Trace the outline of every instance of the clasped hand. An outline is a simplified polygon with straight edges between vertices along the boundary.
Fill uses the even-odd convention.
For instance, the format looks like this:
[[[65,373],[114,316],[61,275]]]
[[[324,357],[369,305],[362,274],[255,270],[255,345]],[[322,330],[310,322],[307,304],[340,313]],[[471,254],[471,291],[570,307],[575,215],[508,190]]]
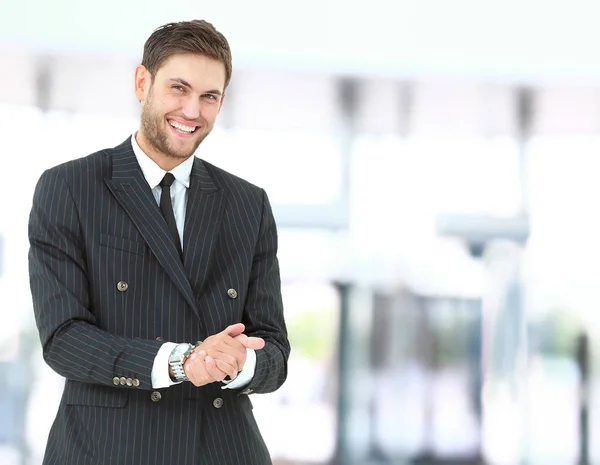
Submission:
[[[195,386],[199,387],[216,381],[221,382],[228,376],[233,381],[242,370],[246,360],[246,349],[257,350],[263,348],[265,343],[262,338],[254,337],[249,337],[243,334],[245,327],[241,322],[230,326],[221,332],[207,338],[196,348],[184,364],[184,370],[187,377]]]

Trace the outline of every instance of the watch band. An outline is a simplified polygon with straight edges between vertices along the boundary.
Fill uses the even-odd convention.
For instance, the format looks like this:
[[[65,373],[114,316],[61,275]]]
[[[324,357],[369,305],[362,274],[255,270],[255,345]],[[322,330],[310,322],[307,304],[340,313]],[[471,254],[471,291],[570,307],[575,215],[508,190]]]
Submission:
[[[178,382],[188,381],[187,377],[184,370],[184,366],[185,362],[194,349],[196,345],[188,344],[179,344],[172,352],[169,358],[169,364],[173,373],[173,381]]]
[[[185,359],[183,362],[174,362],[171,366],[173,374],[173,377],[174,381],[179,382],[188,381],[188,379],[186,375],[183,366],[184,362],[185,364]]]

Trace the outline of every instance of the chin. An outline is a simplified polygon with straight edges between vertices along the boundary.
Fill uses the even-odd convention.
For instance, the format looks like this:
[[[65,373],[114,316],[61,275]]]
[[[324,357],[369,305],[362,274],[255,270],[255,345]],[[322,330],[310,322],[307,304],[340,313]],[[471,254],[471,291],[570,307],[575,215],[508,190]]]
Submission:
[[[178,141],[170,141],[169,146],[169,152],[172,157],[179,158],[186,158],[192,155],[196,151],[199,144],[195,140],[190,140],[185,144],[177,143]]]
[[[186,159],[193,155],[195,152],[195,150],[191,151],[178,151],[172,150],[168,153],[172,158],[181,159]]]

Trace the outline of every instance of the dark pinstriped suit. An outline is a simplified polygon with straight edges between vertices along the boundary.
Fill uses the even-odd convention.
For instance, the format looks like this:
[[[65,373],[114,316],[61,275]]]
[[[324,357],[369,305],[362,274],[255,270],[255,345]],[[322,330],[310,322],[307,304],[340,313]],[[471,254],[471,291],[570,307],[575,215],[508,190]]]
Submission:
[[[120,146],[51,168],[41,176],[35,191],[29,225],[30,251],[30,279],[36,320],[47,363],[67,380],[57,416],[50,433],[44,463],[48,465],[92,464],[129,465],[267,464],[272,463],[255,421],[247,391],[221,389],[221,382],[196,389],[190,382],[159,390],[162,398],[156,401],[150,378],[154,358],[162,342],[157,337],[176,342],[191,342],[203,339],[238,321],[246,324],[246,334],[265,338],[265,348],[256,352],[257,360],[254,378],[248,388],[257,393],[273,392],[286,380],[289,347],[281,302],[276,225],[264,190],[196,158],[191,173],[184,233],[184,258],[182,264],[156,202],[138,164],[129,139]],[[139,380],[139,386],[114,386],[114,377]],[[236,289],[237,298],[229,297],[227,290]]]

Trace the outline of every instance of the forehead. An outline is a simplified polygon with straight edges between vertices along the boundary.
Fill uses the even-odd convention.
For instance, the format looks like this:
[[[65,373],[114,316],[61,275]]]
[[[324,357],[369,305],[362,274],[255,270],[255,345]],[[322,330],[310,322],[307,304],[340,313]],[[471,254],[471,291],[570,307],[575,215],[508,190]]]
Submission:
[[[223,63],[219,61],[200,54],[177,54],[170,57],[165,61],[156,73],[156,78],[162,81],[172,79],[182,79],[191,84],[194,89],[201,90],[206,87],[223,90],[225,82],[225,67]]]

